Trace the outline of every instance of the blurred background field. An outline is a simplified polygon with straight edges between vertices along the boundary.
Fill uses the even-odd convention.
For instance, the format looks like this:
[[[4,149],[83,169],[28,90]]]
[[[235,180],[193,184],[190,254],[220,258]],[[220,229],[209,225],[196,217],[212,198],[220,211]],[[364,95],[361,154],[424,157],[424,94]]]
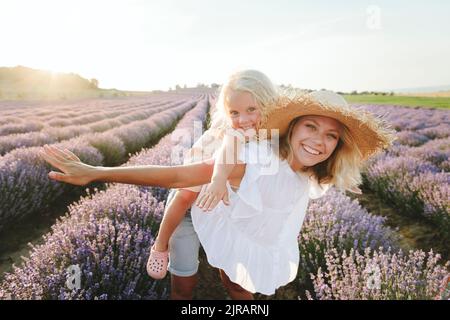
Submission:
[[[367,104],[373,104],[396,105],[414,107],[426,107],[446,109],[450,109],[450,93],[430,93],[423,95],[422,94],[416,95],[410,94],[412,95],[390,95],[385,93],[385,95],[380,94],[374,95],[376,94],[369,95],[365,94],[349,95],[345,95],[345,97],[350,103]]]

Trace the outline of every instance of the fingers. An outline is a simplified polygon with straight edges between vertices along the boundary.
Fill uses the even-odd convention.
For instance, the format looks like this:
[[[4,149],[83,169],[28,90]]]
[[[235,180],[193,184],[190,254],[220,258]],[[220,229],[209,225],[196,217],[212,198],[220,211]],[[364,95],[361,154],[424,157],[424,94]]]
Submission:
[[[220,201],[220,198],[216,196],[211,197],[212,200],[211,201],[207,208],[206,207],[205,211],[210,211],[214,209]]]
[[[55,149],[56,154],[58,154],[64,161],[71,160],[72,160],[70,155],[64,151],[67,150],[68,152],[68,149],[64,149],[63,151],[63,149],[53,146],[54,151]]]
[[[199,195],[195,204],[199,207],[202,208],[203,203],[206,196],[206,194],[204,192],[203,187],[202,190]]]
[[[65,181],[65,175],[62,173],[51,171],[48,175],[50,179],[58,181]]]
[[[76,161],[80,161],[81,163],[81,160],[73,153],[69,150],[68,149],[64,149],[64,151],[67,155],[69,159]]]
[[[202,194],[198,199],[196,205],[200,208],[201,208],[205,211],[210,210],[211,203],[212,204],[218,197],[206,191],[206,193]]]
[[[62,151],[55,147],[54,146],[44,145],[44,149],[46,153],[52,156],[59,161],[63,163],[66,161],[66,157],[64,153]]]
[[[218,204],[222,199],[225,205],[229,205],[230,204],[228,190],[216,192],[213,187],[212,189],[214,190],[209,190],[210,185],[206,186],[207,185],[204,185],[196,202],[196,206],[197,206],[205,211],[209,211],[213,210]]]
[[[60,162],[56,159],[55,159],[44,152],[40,150],[38,153],[42,158],[53,166],[59,169],[63,167],[62,166]],[[53,171],[51,171],[48,175],[49,178],[53,180],[60,181],[65,181],[65,175],[61,173]]]
[[[200,208],[205,208],[206,204],[209,200],[210,199],[210,195],[209,193],[205,193],[201,195],[197,201],[197,206]]]
[[[223,197],[222,201],[223,201],[225,205],[229,205],[230,204],[228,191],[226,191]]]
[[[66,148],[62,150],[54,146],[50,146],[46,145],[43,147],[47,154],[51,154],[53,157],[61,162],[74,161],[81,162],[81,161],[76,155]]]
[[[211,195],[207,195],[207,198],[203,206],[203,210],[206,211],[208,211],[211,205],[215,200],[217,197],[217,196],[210,194]]]
[[[48,151],[41,151],[40,149],[39,154],[45,161],[49,163],[54,167],[61,169],[63,165],[63,163],[59,161],[59,160],[48,153],[46,152]]]

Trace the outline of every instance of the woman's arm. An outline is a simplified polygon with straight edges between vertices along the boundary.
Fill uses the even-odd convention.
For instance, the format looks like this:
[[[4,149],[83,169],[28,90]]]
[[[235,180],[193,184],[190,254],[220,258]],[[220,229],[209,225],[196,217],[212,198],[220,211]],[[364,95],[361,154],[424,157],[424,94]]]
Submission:
[[[121,167],[98,167],[93,176],[95,181],[112,182],[141,185],[159,186],[169,188],[181,188],[205,184],[210,182],[213,170],[213,163],[208,162],[199,162],[187,165],[171,166],[155,166],[151,165],[143,166]],[[238,175],[238,170],[234,170],[234,174]]]
[[[214,164],[210,161],[200,162],[187,165],[173,166],[153,166],[107,167],[96,167],[85,164],[75,155],[67,149],[63,150],[50,146],[45,146],[43,150],[40,154],[44,160],[64,173],[53,172],[48,173],[50,178],[59,181],[79,185],[85,185],[93,181],[112,182],[130,184],[178,188],[187,187],[204,184],[210,182]],[[240,178],[244,175],[245,169],[245,165],[236,165],[230,176],[232,178]]]

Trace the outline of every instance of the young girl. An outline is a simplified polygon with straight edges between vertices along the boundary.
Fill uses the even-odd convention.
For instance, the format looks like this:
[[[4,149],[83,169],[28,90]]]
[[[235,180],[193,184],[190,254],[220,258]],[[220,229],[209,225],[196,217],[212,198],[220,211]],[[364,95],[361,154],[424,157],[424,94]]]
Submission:
[[[211,181],[198,200],[198,204],[206,210],[211,210],[222,200],[228,205],[228,192],[226,186],[226,181],[234,166],[232,160],[239,149],[242,141],[249,140],[252,130],[255,134],[260,127],[261,122],[274,107],[277,99],[277,93],[275,87],[266,75],[256,70],[244,70],[232,74],[221,89],[213,116],[211,126],[193,146],[184,162],[186,164],[213,158],[217,151],[216,157],[221,161],[216,161]],[[167,271],[169,250],[169,240],[174,231],[196,199],[201,189],[201,185],[177,191],[163,217],[155,243],[152,247],[147,265],[147,273],[155,279],[160,279],[165,277]]]
[[[320,91],[310,95],[294,97],[269,115],[266,125],[268,129],[278,129],[281,139],[278,153],[275,145],[273,151],[266,154],[263,163],[278,162],[278,172],[266,174],[261,163],[237,164],[231,172],[230,179],[241,180],[238,191],[233,191],[227,183],[230,196],[230,206],[219,204],[211,214],[204,214],[199,208],[193,207],[192,214],[195,228],[211,264],[223,270],[229,279],[251,293],[273,294],[277,288],[293,280],[297,272],[299,257],[297,238],[303,223],[309,198],[321,197],[332,184],[342,190],[348,190],[360,183],[360,168],[364,160],[392,143],[393,133],[384,122],[367,112],[349,107],[342,97],[328,91]],[[94,167],[84,164],[71,152],[47,146],[41,156],[51,164],[65,173],[50,172],[49,176],[53,179],[79,185],[83,185],[92,181],[114,182],[180,188],[210,182],[214,165],[208,162],[199,162],[188,165],[169,167],[147,166],[110,168]],[[249,155],[259,153],[260,143],[253,141],[244,146]]]

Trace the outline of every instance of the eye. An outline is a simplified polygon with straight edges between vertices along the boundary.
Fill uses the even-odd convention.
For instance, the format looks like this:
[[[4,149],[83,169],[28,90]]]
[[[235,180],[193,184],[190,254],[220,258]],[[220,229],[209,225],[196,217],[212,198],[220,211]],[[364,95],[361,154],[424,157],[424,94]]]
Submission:
[[[337,136],[333,134],[328,134],[328,137],[336,140],[337,138]]]
[[[240,114],[236,111],[230,111],[230,116],[235,117],[239,115]]]
[[[311,124],[306,124],[306,128],[307,127],[311,129],[315,129],[315,126]]]
[[[257,110],[256,109],[255,107],[249,107],[248,110],[249,112],[253,112]]]

